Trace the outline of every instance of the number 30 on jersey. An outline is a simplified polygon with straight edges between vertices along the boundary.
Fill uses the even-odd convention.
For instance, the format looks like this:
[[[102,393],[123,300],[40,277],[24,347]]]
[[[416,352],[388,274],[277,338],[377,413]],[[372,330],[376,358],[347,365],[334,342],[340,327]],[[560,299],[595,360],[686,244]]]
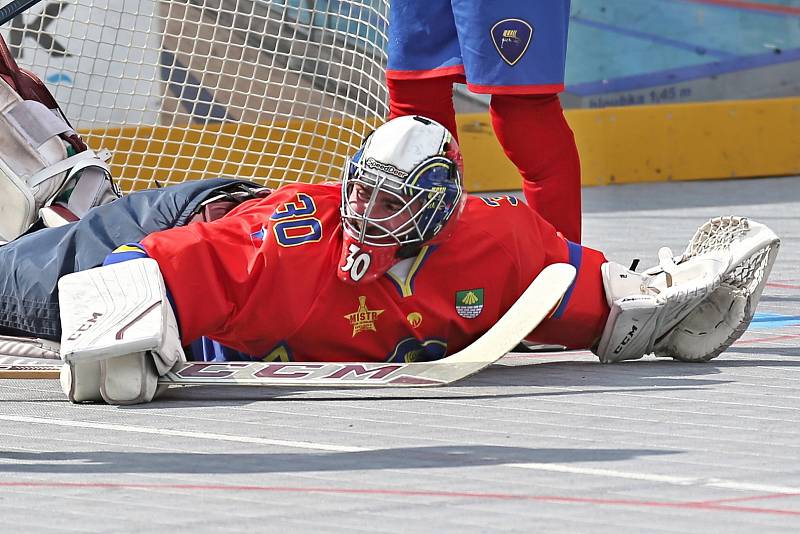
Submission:
[[[371,260],[370,255],[366,252],[362,252],[360,248],[355,244],[350,244],[348,250],[349,253],[347,257],[344,265],[340,267],[343,272],[348,272],[353,281],[358,282],[366,273],[368,271]]]
[[[313,216],[317,211],[312,197],[303,193],[298,193],[296,200],[286,202],[275,210],[270,218],[274,221],[273,232],[278,243],[284,247],[292,247],[322,240],[322,226],[321,221]]]

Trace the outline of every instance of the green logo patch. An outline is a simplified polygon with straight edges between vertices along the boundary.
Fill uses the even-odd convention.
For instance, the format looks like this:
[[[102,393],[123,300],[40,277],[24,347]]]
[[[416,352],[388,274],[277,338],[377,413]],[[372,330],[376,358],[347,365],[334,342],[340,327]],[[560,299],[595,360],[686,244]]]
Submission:
[[[468,319],[475,319],[482,311],[484,303],[484,288],[465,290],[456,292],[455,303],[456,310],[459,316]]]

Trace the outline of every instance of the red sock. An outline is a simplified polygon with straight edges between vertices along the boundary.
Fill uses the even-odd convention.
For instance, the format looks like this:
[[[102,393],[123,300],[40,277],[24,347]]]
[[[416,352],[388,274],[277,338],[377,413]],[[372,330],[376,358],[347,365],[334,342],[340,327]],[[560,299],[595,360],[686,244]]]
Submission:
[[[490,108],[494,130],[507,156],[517,167],[523,179],[523,191],[529,205],[537,211],[568,239],[576,243],[580,243],[581,229],[580,163],[573,133],[566,121],[557,95],[496,95],[492,96]]]
[[[444,76],[432,78],[405,80],[388,79],[387,83],[389,91],[390,120],[401,116],[412,115],[420,115],[437,121],[450,131],[454,138],[458,140],[454,108],[452,95],[453,91],[453,83],[458,80],[458,76]]]

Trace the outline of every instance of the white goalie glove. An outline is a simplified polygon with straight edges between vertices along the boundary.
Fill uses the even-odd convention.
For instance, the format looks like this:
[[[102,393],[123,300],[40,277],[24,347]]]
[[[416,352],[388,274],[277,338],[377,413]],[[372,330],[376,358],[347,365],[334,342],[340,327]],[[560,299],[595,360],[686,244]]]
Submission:
[[[711,220],[699,228],[682,255],[674,258],[668,248],[659,250],[659,266],[638,274],[612,262],[601,267],[606,295],[611,311],[598,346],[593,350],[602,362],[607,363],[640,358],[647,354],[687,361],[706,361],[716,357],[744,333],[752,318],[779,248],[779,239],[767,226],[739,217],[719,217]]]
[[[156,261],[148,258],[128,261],[79,272],[62,277],[59,283],[59,299],[62,325],[61,356],[66,363],[62,368],[61,379],[62,388],[72,402],[106,402],[110,404],[134,404],[152,401],[157,391],[158,376],[165,374],[177,363],[185,360],[175,316],[167,299],[165,286]]]

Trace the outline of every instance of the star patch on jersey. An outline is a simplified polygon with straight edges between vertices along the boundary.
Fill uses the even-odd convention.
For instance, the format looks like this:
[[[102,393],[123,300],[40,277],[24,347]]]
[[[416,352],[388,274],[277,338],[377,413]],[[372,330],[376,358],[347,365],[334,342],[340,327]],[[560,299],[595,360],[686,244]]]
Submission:
[[[484,291],[482,287],[477,289],[465,290],[456,292],[455,303],[455,307],[458,315],[466,319],[474,319],[482,312],[484,303]]]
[[[509,66],[513,66],[520,60],[527,50],[531,42],[534,32],[534,28],[527,22],[521,19],[510,18],[499,21],[491,27],[490,33],[492,41],[497,51],[501,57]]]
[[[386,310],[369,310],[366,304],[366,296],[358,296],[359,306],[355,312],[345,315],[344,318],[348,320],[353,327],[352,337],[354,337],[361,332],[370,331],[376,331],[375,322],[378,316]]]

